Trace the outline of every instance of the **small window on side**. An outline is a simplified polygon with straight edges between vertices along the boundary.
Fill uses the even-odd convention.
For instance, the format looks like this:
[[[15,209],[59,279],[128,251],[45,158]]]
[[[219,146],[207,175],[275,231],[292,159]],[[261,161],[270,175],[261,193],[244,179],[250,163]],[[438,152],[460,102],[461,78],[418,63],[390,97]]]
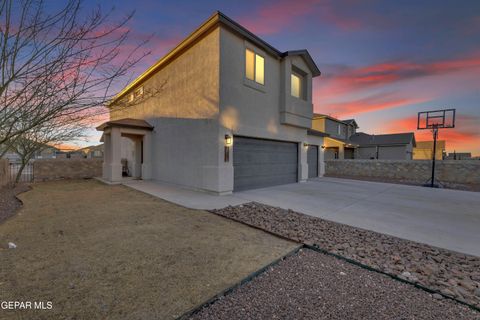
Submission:
[[[137,98],[141,98],[139,97],[143,96],[144,90],[143,86],[138,88],[134,91],[134,96],[135,100]]]

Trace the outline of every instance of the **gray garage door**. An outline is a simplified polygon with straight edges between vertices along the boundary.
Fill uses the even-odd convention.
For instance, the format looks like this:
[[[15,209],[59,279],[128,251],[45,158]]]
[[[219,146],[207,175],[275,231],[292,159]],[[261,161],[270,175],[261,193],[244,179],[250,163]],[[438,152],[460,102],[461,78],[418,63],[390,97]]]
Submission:
[[[233,152],[234,180],[234,191],[244,190],[297,182],[297,161],[298,155],[296,143],[277,141],[240,137],[234,137]]]
[[[307,154],[308,174],[308,178],[311,178],[318,177],[318,146],[313,145],[309,145],[308,148]]]

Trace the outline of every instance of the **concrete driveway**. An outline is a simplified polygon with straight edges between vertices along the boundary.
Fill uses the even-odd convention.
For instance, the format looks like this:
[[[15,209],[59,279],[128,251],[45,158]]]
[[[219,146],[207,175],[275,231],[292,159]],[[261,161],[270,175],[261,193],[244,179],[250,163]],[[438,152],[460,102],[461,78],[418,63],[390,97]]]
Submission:
[[[143,182],[143,188],[138,188],[139,182],[135,188],[187,207],[203,209],[219,208],[254,201],[287,209],[345,224],[366,229],[469,254],[480,256],[480,193],[443,189],[434,189],[412,186],[332,178],[317,178],[304,183],[284,185],[235,193],[229,196],[216,196],[157,184],[159,190],[163,188],[169,192],[152,192],[149,182]]]

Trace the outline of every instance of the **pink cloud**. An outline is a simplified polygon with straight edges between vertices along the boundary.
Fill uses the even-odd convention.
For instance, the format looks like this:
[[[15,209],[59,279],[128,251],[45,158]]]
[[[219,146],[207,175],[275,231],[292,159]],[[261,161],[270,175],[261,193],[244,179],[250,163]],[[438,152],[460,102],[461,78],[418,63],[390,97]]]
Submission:
[[[319,87],[316,93],[317,98],[323,98],[327,96],[335,96],[343,93],[362,90],[382,86],[396,82],[426,76],[444,74],[474,68],[480,68],[480,54],[465,58],[461,58],[446,60],[423,64],[406,61],[397,61],[375,64],[363,67],[348,69],[338,74],[325,77],[321,77],[316,80]]]
[[[257,12],[252,12],[245,16],[239,18],[238,21],[248,29],[257,34],[265,35],[274,34],[287,29],[300,25],[305,17],[312,17],[319,21],[330,25],[342,30],[347,30],[349,31],[357,29],[363,25],[361,21],[355,17],[347,17],[343,14],[339,10],[335,9],[334,2],[329,0],[308,0],[298,1],[283,0],[279,1],[274,1],[259,8]]]
[[[322,109],[330,110],[332,115],[339,117],[351,116],[363,113],[388,109],[421,103],[428,101],[430,99],[422,98],[402,98],[392,96],[388,94],[381,94],[377,95],[373,95],[365,98],[343,102],[334,103],[322,105]]]

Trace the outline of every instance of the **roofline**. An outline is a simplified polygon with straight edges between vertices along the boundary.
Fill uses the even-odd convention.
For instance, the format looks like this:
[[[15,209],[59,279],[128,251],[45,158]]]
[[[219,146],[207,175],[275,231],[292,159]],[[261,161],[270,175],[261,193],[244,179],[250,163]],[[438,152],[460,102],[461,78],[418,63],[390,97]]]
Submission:
[[[315,115],[311,118],[314,119],[322,119],[324,118],[329,119],[333,121],[347,125],[349,125],[348,124],[341,120],[328,115],[320,114],[313,114]],[[357,124],[357,128],[359,128],[358,126]]]
[[[99,131],[104,131],[109,128],[114,127],[128,128],[139,129],[150,131],[153,131],[154,127],[147,123],[149,126],[149,127],[132,124],[123,124],[117,123],[114,121],[108,121],[96,127],[96,130]]]
[[[307,129],[307,135],[310,135],[322,137],[329,137],[331,136],[327,133],[323,132],[313,129]]]
[[[311,70],[314,77],[318,76],[321,74],[313,59],[310,55],[307,50],[301,50],[281,52],[236,22],[219,11],[217,11],[191,33],[168,53],[161,58],[134,80],[131,82],[116,95],[112,99],[107,106],[110,106],[126,95],[126,93],[153,75],[163,66],[175,58],[182,50],[186,49],[193,44],[200,38],[214,30],[220,23],[248,39],[250,41],[272,55],[282,58],[291,55],[301,55]]]
[[[370,144],[372,143],[364,144],[359,144],[358,143],[359,147],[368,146],[402,146],[407,145],[411,142],[407,143],[376,143]]]
[[[358,143],[349,141],[348,140],[344,140],[337,138],[329,136],[330,137],[326,137],[332,140],[334,140],[343,144],[347,146],[354,147],[358,147],[359,145]]]
[[[357,130],[358,128],[359,130],[359,127],[355,119],[351,118],[353,119],[340,120],[343,122],[348,125],[349,124],[345,121],[352,121],[354,124]]]

